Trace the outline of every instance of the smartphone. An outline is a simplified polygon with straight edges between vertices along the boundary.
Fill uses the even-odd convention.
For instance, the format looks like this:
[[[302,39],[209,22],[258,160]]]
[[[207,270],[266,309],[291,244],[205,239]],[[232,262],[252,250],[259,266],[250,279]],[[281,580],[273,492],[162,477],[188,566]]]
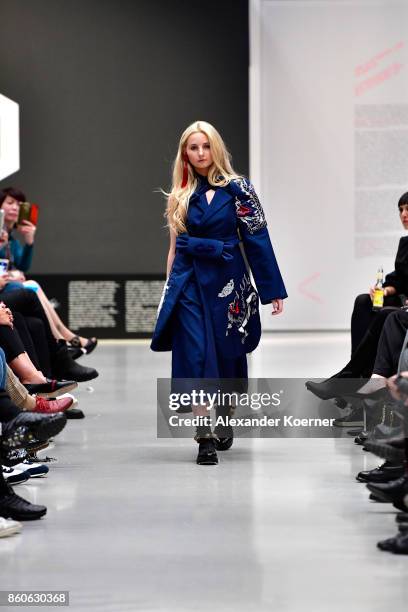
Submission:
[[[0,209],[0,234],[1,234],[4,228],[4,221],[5,211],[2,209]]]
[[[38,220],[38,215],[39,209],[38,205],[32,203],[26,202],[21,202],[20,204],[19,215],[17,224],[21,224],[22,221],[27,220],[37,226]]]

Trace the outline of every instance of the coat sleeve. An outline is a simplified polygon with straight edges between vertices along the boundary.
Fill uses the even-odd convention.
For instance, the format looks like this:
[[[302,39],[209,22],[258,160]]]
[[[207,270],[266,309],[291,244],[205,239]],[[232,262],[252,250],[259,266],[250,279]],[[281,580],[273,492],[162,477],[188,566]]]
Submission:
[[[16,239],[12,239],[11,244],[11,248],[13,256],[13,263],[15,268],[23,272],[27,272],[31,265],[33,254],[33,245],[26,245],[28,244],[21,245]]]
[[[262,206],[251,182],[244,177],[233,180],[231,185],[235,201],[235,205],[239,229],[247,259],[253,275],[259,295],[262,304],[269,304],[273,299],[286,298],[287,294],[270,239],[264,212]]]
[[[404,280],[399,273],[395,269],[393,272],[386,274],[383,286],[386,287],[390,286],[396,289],[397,294],[404,294],[407,289],[405,285]],[[400,238],[399,244],[396,257],[396,262],[395,264],[397,268],[397,260],[403,257],[404,249],[404,238]]]

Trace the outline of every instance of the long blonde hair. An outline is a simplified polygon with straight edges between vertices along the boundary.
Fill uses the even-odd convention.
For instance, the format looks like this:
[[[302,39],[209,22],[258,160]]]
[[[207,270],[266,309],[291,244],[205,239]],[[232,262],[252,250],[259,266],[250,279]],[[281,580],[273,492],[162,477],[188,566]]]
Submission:
[[[190,197],[195,190],[198,182],[192,166],[187,161],[188,169],[187,185],[182,188],[183,170],[183,160],[186,150],[187,140],[193,133],[202,132],[207,136],[210,146],[213,162],[209,170],[207,178],[209,183],[215,187],[221,187],[226,185],[233,179],[238,177],[231,165],[231,157],[220,134],[210,123],[203,121],[196,121],[186,128],[181,136],[176,157],[173,164],[172,187],[170,193],[163,192],[168,196],[166,212],[168,226],[178,234],[186,231],[186,219],[189,201]]]

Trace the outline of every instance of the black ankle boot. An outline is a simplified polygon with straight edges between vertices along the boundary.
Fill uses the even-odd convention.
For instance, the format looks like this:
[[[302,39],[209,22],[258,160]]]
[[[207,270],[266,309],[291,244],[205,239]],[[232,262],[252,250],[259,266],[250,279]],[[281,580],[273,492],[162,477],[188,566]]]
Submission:
[[[12,488],[8,486],[6,491],[0,496],[0,516],[6,518],[10,518],[14,520],[34,520],[39,519],[46,514],[47,510],[45,506],[32,504],[24,499],[15,494]]]
[[[220,451],[225,451],[231,448],[233,441],[233,429],[228,420],[233,416],[235,410],[234,407],[228,406],[217,406],[216,411],[216,425],[214,431],[217,437],[215,444],[216,449]],[[219,418],[220,422],[218,423]]]
[[[93,368],[82,366],[75,362],[69,353],[65,340],[58,340],[58,347],[52,367],[53,367],[53,375],[58,379],[64,379],[73,380],[77,382],[83,382],[91,380],[98,376],[98,372]]]
[[[345,375],[341,377],[333,377],[322,382],[318,383],[311,381],[307,381],[305,384],[306,388],[320,399],[325,400],[333,399],[338,397],[342,398],[353,394],[367,382],[366,378],[353,377]]]
[[[201,425],[196,428],[196,434],[194,438],[199,444],[199,449],[196,461],[197,465],[214,465],[218,464],[218,459],[215,447],[215,434],[213,434],[209,425]]]
[[[216,453],[215,440],[212,438],[200,438],[199,441],[199,449],[196,461],[197,465],[218,465],[218,458]]]

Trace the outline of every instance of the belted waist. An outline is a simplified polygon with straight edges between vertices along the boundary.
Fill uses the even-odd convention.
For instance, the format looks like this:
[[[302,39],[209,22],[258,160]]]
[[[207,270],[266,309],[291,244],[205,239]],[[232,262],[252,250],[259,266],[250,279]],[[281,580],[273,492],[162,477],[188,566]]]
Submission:
[[[197,258],[212,259],[223,259],[226,261],[232,260],[233,258],[232,252],[235,246],[240,243],[237,235],[232,236],[221,240],[189,236],[186,232],[176,237],[176,249]]]

